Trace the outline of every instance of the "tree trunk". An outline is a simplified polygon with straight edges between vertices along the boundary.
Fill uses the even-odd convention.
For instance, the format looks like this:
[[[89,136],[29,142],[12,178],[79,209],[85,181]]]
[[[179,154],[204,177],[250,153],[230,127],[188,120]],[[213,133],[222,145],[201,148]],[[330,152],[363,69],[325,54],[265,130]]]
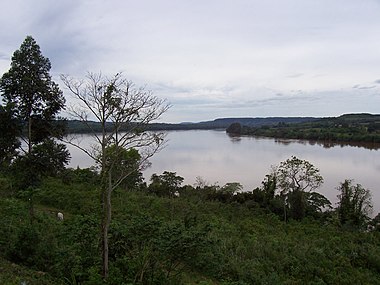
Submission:
[[[102,236],[102,259],[103,263],[102,266],[102,270],[103,278],[106,279],[108,278],[109,268],[109,254],[108,233],[109,229],[111,220],[111,203],[112,181],[112,176],[111,171],[108,171],[108,185],[104,188],[102,197],[103,199],[103,213]]]
[[[28,155],[31,155],[32,149],[32,120],[31,116],[29,116],[28,121]]]

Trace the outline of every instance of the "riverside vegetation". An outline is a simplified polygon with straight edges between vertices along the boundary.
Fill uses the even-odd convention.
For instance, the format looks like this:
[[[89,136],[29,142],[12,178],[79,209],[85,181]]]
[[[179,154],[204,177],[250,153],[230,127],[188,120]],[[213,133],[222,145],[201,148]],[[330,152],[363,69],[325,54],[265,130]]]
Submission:
[[[285,122],[278,122],[277,124],[257,126],[255,127],[245,125],[238,122],[233,123],[227,128],[227,132],[231,134],[264,136],[268,137],[292,139],[297,139],[316,140],[330,142],[345,142],[368,143],[380,143],[380,115],[364,114],[347,114],[338,117],[328,118],[323,118],[316,120],[307,122],[295,123],[290,124]]]
[[[0,284],[204,284],[239,285],[250,284],[377,284],[380,279],[380,216],[371,219],[371,191],[348,179],[337,185],[338,204],[334,208],[328,199],[316,191],[323,181],[318,169],[312,163],[293,156],[280,163],[264,178],[261,186],[249,192],[242,192],[240,183],[233,182],[222,185],[209,185],[200,177],[195,185],[182,185],[184,178],[171,171],[153,175],[147,184],[144,180],[141,171],[149,165],[147,159],[159,150],[165,136],[161,133],[147,132],[149,123],[159,117],[169,106],[143,89],[137,88],[119,74],[107,79],[100,74],[89,74],[84,81],[62,76],[65,85],[99,122],[100,134],[93,129],[85,109],[71,108],[70,110],[97,140],[92,150],[76,145],[94,160],[94,167],[86,169],[66,169],[70,156],[65,145],[57,142],[64,139],[65,120],[58,120],[57,114],[66,106],[63,94],[49,76],[50,61],[42,56],[39,46],[30,35],[12,57],[11,69],[0,78],[0,89],[4,105],[0,105],[0,232]],[[57,213],[63,213],[65,219],[57,218]]]

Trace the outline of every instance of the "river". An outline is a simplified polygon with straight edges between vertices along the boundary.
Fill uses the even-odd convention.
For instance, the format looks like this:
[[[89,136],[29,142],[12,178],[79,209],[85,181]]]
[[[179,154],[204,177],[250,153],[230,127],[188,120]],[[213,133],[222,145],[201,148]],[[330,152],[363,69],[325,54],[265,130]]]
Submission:
[[[185,178],[184,184],[194,184],[198,176],[210,184],[223,185],[228,182],[240,182],[246,191],[259,187],[266,174],[270,173],[272,165],[277,165],[293,155],[301,159],[307,160],[320,169],[320,173],[324,179],[324,183],[319,191],[335,204],[338,192],[336,188],[345,179],[353,179],[355,184],[359,183],[365,188],[371,190],[375,216],[380,210],[380,150],[366,148],[359,145],[354,146],[346,145],[331,145],[327,147],[321,144],[311,142],[294,140],[280,140],[269,138],[245,137],[230,137],[224,131],[204,130],[191,130],[187,131],[167,131],[167,144],[165,148],[150,159],[152,166],[143,172],[147,182],[153,173],[162,174],[163,171],[172,171]],[[69,167],[88,167],[92,165],[92,161],[84,154],[73,147],[69,147],[72,158]],[[89,145],[92,137],[84,135],[81,142],[85,145]]]

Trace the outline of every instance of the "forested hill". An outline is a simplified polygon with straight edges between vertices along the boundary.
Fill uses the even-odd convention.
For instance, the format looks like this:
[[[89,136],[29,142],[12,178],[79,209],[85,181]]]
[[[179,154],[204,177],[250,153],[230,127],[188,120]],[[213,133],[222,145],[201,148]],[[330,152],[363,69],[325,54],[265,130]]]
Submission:
[[[233,124],[238,124],[242,126],[241,134],[248,135],[260,135],[264,136],[303,139],[329,139],[336,140],[335,134],[343,132],[348,133],[341,138],[352,140],[352,136],[360,134],[380,135],[380,115],[366,114],[346,114],[338,117],[327,117],[323,118],[313,117],[261,117],[251,118],[247,117],[239,118],[220,118],[210,121],[174,123],[152,123],[147,127],[151,130],[192,130],[203,129],[207,130],[216,129],[226,129]],[[67,129],[69,133],[85,133],[89,132],[89,127],[94,131],[101,131],[100,123],[93,121],[83,122],[75,120],[67,120]],[[354,139],[361,141],[364,137]],[[108,123],[111,130],[112,124]],[[128,125],[123,128],[127,129]]]
[[[347,114],[337,117],[329,117],[311,121],[291,124],[287,122],[280,122],[277,124],[257,126],[251,126],[235,122],[226,129],[228,133],[240,135],[250,135],[292,139],[322,140],[326,141],[347,142],[363,142],[380,143],[380,115],[368,114],[362,114]]]
[[[220,118],[210,121],[205,121],[193,123],[192,122],[176,123],[178,124],[168,123],[158,123],[150,124],[149,127],[150,130],[185,130],[208,129],[225,129],[233,123],[238,123],[242,125],[250,127],[268,126],[276,125],[280,123],[290,124],[295,123],[301,123],[315,121],[321,118],[307,117],[272,117],[262,118],[256,117],[258,118]],[[100,123],[90,121],[85,123],[80,121],[74,120],[69,120],[67,125],[68,133],[85,133],[89,131],[89,128],[85,124],[89,124],[92,130],[101,130]]]

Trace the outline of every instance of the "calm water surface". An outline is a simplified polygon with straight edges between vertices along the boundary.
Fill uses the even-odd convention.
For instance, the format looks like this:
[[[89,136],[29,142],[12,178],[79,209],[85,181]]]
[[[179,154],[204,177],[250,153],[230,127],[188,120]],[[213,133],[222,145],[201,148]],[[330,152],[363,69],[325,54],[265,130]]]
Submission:
[[[336,187],[345,179],[353,179],[355,183],[360,183],[366,188],[371,190],[374,204],[374,213],[380,212],[380,150],[371,149],[355,146],[345,146],[335,145],[327,148],[319,144],[293,140],[279,140],[268,138],[247,137],[231,138],[223,131],[192,131],[169,131],[167,137],[168,141],[167,145],[162,151],[151,158],[152,166],[143,173],[147,182],[153,173],[160,174],[164,171],[172,171],[185,178],[184,184],[194,184],[197,176],[201,177],[210,184],[216,183],[222,186],[228,182],[239,182],[244,186],[244,190],[251,190],[261,185],[261,182],[270,171],[272,165],[276,165],[293,155],[310,162],[319,169],[325,181],[319,191],[335,204],[337,192]],[[84,154],[79,151],[69,147],[72,157],[70,167],[88,167],[92,165],[92,161]],[[91,140],[91,136],[82,136],[82,143],[89,145]]]

